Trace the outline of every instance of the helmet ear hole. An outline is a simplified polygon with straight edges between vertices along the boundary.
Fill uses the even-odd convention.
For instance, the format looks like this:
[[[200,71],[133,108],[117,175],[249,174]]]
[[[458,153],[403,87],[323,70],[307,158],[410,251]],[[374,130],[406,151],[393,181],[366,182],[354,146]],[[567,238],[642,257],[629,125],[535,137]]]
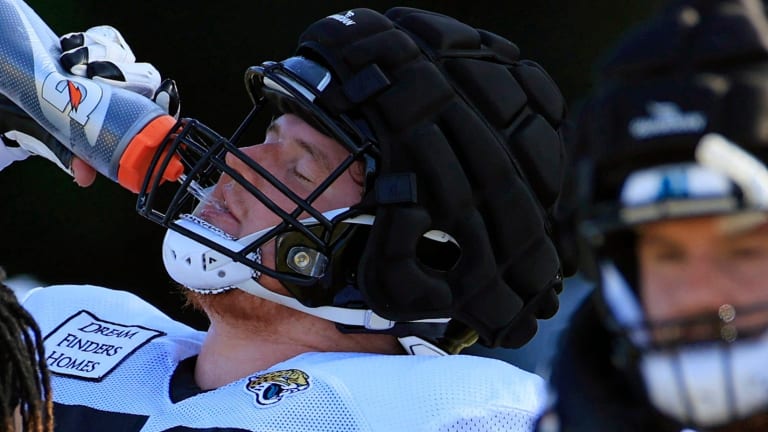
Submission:
[[[433,270],[443,272],[448,272],[454,269],[458,263],[462,255],[462,251],[458,244],[452,241],[442,241],[429,238],[430,237],[421,236],[416,246],[416,257],[419,261],[419,263]]]

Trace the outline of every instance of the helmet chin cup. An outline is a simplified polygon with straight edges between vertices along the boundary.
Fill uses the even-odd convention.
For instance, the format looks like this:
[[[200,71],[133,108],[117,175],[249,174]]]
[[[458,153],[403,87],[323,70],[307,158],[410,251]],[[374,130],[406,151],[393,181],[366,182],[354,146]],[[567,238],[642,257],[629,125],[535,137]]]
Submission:
[[[192,291],[208,294],[224,292],[248,281],[260,279],[261,272],[225,254],[222,249],[237,255],[242,255],[242,251],[274,228],[273,226],[237,239],[201,218],[188,214],[182,214],[168,229],[164,238],[162,248],[163,261],[167,271],[174,280]],[[254,252],[246,255],[247,259],[261,265],[261,247]],[[340,208],[322,214],[331,219],[348,210],[347,208]],[[305,225],[317,223],[315,218],[308,218],[301,221]],[[209,241],[214,244],[202,244]]]
[[[212,294],[226,291],[245,281],[252,279],[258,279],[260,273],[250,267],[236,261],[220,252],[185,235],[180,231],[187,230],[233,252],[239,252],[248,242],[241,243],[199,218],[189,215],[184,215],[175,222],[179,230],[169,229],[164,238],[162,248],[163,261],[167,271],[174,280],[189,289],[199,293]],[[255,257],[260,263],[260,252],[256,252]]]

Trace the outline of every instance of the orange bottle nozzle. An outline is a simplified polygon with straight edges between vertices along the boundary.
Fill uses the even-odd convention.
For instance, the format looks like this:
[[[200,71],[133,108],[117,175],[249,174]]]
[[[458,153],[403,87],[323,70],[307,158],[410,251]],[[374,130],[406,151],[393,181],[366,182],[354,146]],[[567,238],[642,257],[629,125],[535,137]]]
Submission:
[[[139,193],[151,162],[158,148],[164,141],[176,122],[174,118],[168,115],[163,115],[152,120],[130,141],[119,161],[118,176],[118,183],[125,188],[135,193]],[[178,156],[174,154],[162,175],[162,181],[176,181],[183,174],[184,168]],[[153,173],[153,177],[158,174]]]

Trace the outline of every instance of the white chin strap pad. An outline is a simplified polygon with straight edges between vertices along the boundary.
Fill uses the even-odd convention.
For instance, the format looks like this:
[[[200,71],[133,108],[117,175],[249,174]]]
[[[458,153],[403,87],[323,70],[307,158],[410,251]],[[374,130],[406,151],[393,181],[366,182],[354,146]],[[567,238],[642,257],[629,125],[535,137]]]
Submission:
[[[254,277],[258,277],[258,273],[248,266],[234,261],[230,258],[196,241],[173,230],[168,230],[163,241],[162,252],[164,264],[169,275],[177,282],[194,291],[202,293],[216,293],[232,289],[237,285]],[[240,251],[244,246],[222,232],[218,232],[206,227],[195,221],[194,216],[176,221],[178,225],[215,242],[233,251]]]

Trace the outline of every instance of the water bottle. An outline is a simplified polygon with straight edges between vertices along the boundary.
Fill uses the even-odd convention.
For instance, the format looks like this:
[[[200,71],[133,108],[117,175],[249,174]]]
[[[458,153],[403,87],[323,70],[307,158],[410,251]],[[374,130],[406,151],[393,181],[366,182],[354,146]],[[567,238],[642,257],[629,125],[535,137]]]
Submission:
[[[20,0],[0,0],[0,88],[0,92],[11,100],[59,141],[100,173],[135,193],[140,191],[151,160],[177,121],[148,98],[132,92],[92,80],[72,75],[63,69],[59,62],[60,49],[59,38],[29,6]],[[175,159],[162,174],[164,180],[175,181],[183,174],[183,166]]]

